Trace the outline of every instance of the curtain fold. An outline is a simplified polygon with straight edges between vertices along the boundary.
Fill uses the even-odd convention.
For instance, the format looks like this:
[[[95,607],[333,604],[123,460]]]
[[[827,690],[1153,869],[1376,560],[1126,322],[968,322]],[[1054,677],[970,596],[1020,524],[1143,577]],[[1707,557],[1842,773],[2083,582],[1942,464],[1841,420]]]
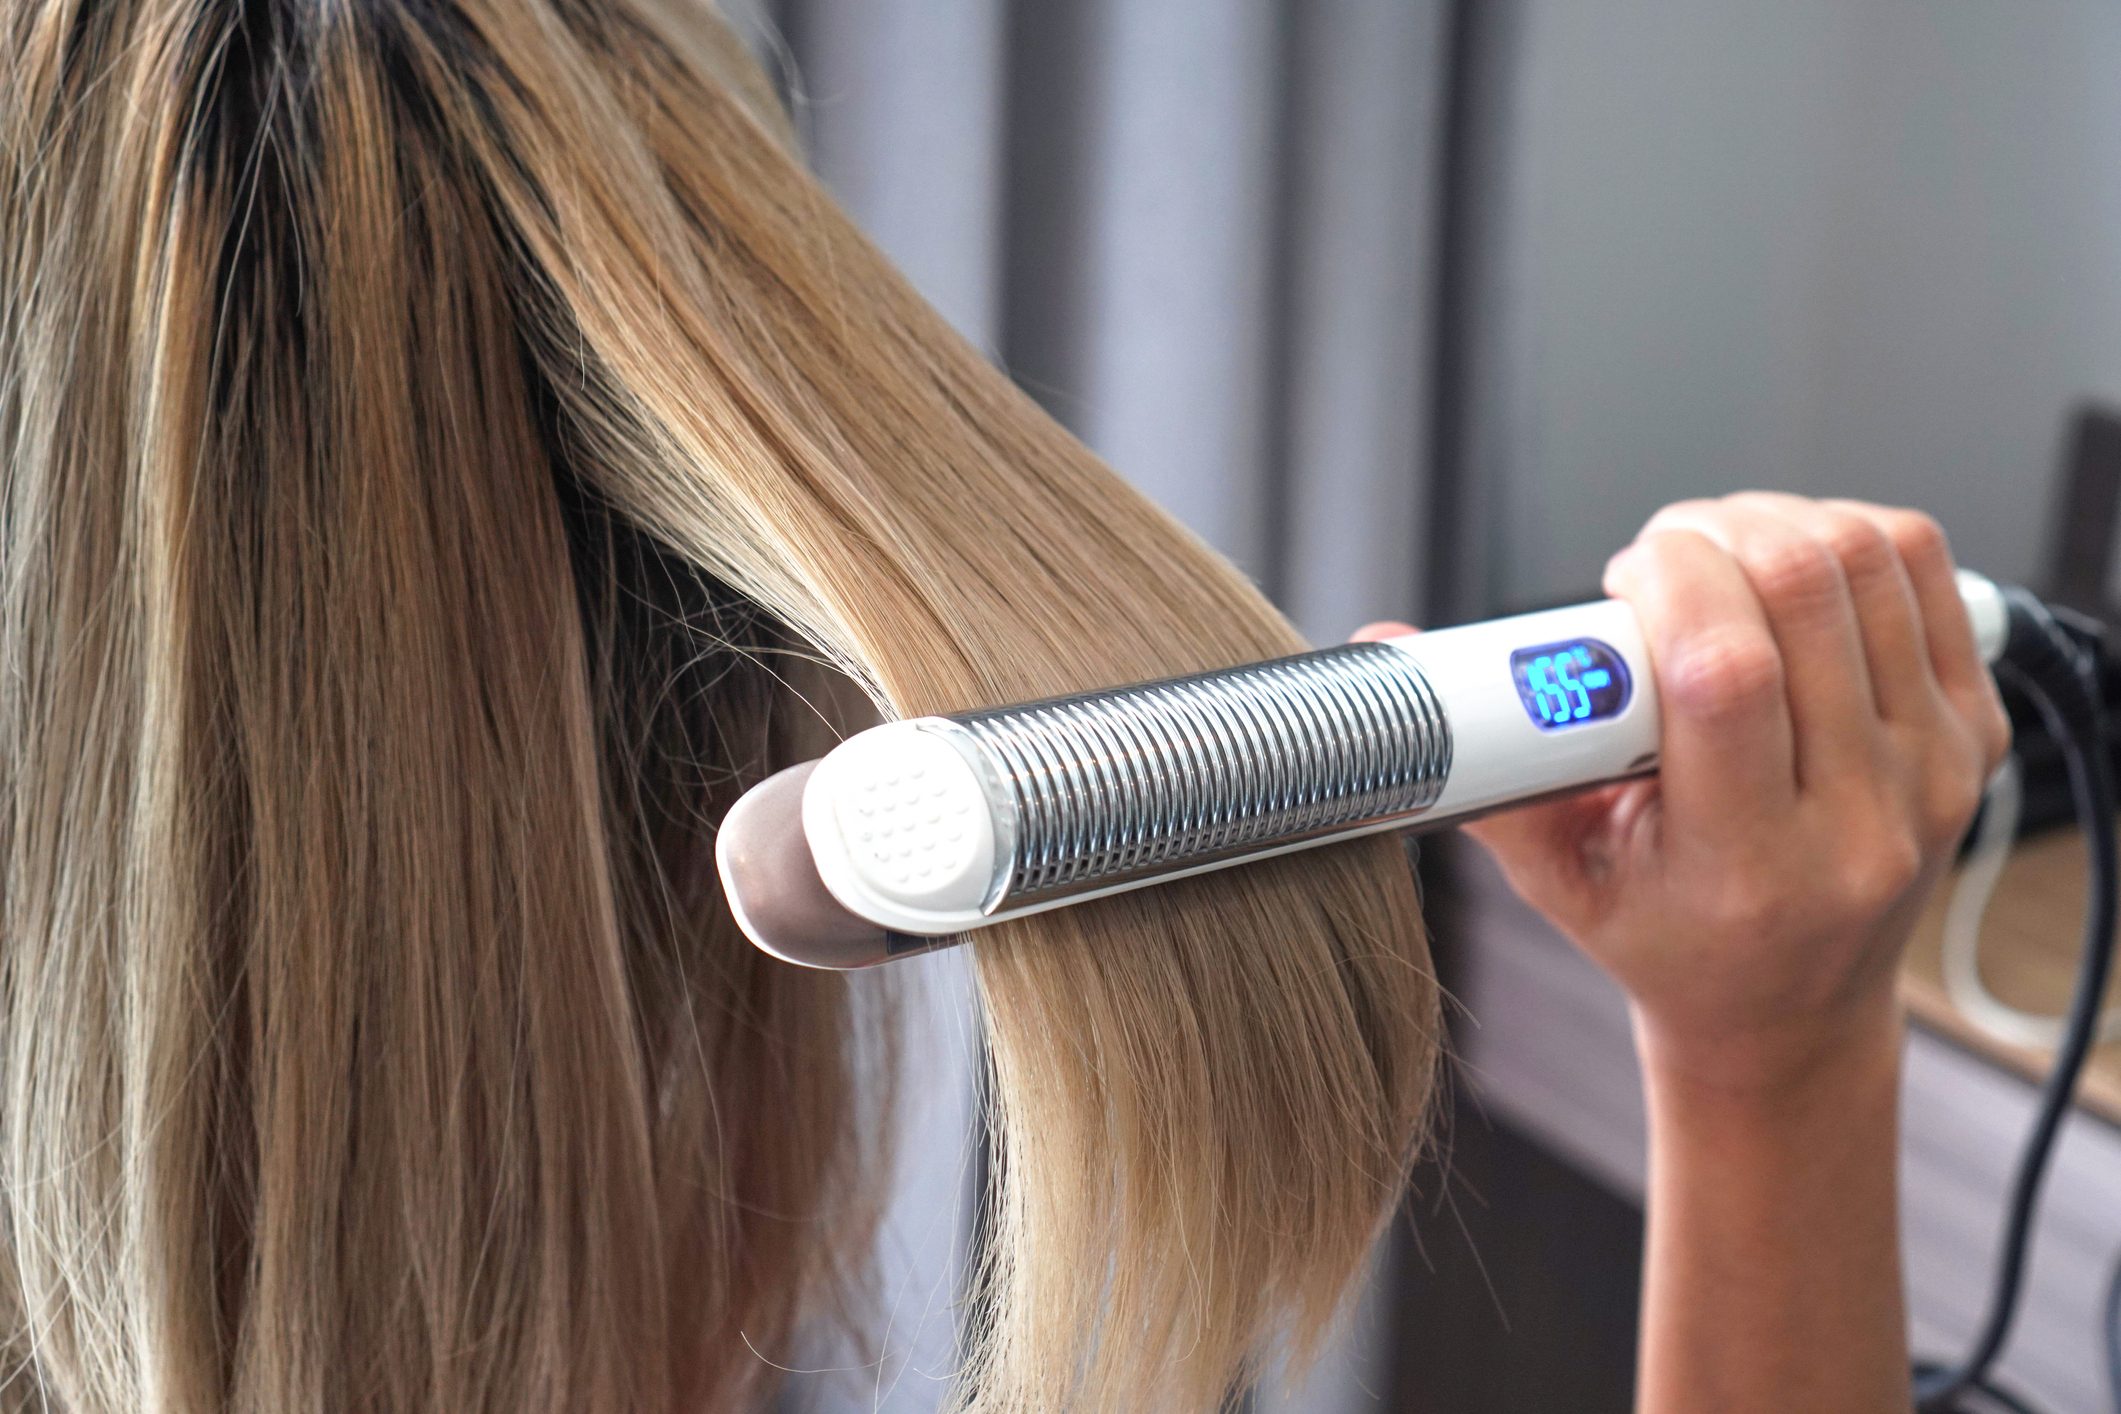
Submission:
[[[1434,230],[1443,96],[1446,0],[1070,0],[750,0],[751,30],[785,41],[778,54],[811,159],[832,189],[939,309],[1120,471],[1245,568],[1316,638],[1337,637],[1365,617],[1419,614],[1427,563]]]

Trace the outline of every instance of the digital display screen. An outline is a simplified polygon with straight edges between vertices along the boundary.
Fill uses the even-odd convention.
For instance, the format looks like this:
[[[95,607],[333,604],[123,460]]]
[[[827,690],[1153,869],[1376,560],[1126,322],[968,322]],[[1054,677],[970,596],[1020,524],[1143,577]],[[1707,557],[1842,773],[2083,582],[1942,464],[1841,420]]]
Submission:
[[[1615,717],[1626,707],[1632,686],[1624,660],[1613,649],[1598,640],[1584,639],[1519,649],[1511,654],[1511,668],[1518,692],[1529,717],[1543,730],[1554,730]]]

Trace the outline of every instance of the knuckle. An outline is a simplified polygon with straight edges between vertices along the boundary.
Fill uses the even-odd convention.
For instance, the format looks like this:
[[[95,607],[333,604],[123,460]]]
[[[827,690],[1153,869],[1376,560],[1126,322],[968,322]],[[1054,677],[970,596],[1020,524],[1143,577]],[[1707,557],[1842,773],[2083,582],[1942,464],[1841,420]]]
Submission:
[[[1821,608],[1834,602],[1842,591],[1841,569],[1826,547],[1810,539],[1793,537],[1765,543],[1747,555],[1745,563],[1757,593],[1772,607],[1781,610]]]
[[[1778,518],[1786,517],[1793,508],[1804,504],[1803,499],[1790,493],[1758,488],[1735,491],[1723,497],[1722,504],[1735,510]]]
[[[1993,687],[1989,686],[1984,695],[1985,700],[1977,718],[1977,734],[1982,749],[1986,771],[1992,772],[2004,762],[2012,747],[2013,733],[2009,717]]]
[[[1897,553],[1892,541],[1882,529],[1866,518],[1851,514],[1834,514],[1823,523],[1820,534],[1823,542],[1841,566],[1844,573],[1851,580],[1864,579],[1887,572],[1893,568]]]
[[[2009,753],[2013,737],[2010,720],[1992,679],[1983,673],[1977,683],[1951,689],[1948,694],[1950,710],[1969,736],[1984,780],[2001,764]]]
[[[1653,521],[1640,535],[1632,548],[1631,558],[1650,569],[1675,570],[1706,552],[1714,552],[1717,547],[1709,536],[1694,526],[1666,518]]]
[[[1952,559],[1948,538],[1940,523],[1927,514],[1912,509],[1892,512],[1887,519],[1887,533],[1897,552],[1912,567],[1932,569],[1949,567]]]
[[[1772,640],[1766,633],[1748,628],[1725,627],[1698,633],[1681,643],[1662,677],[1664,692],[1676,710],[1707,718],[1727,717],[1747,711],[1781,688],[1784,667]]]
[[[1624,597],[1673,598],[1682,597],[1687,587],[1698,581],[1703,565],[1722,552],[1708,536],[1691,527],[1668,525],[1649,528],[1608,568]]]
[[[1928,839],[1940,845],[1949,846],[1962,837],[1977,811],[1984,793],[1988,773],[1983,769],[1976,750],[1970,745],[1957,762],[1940,767],[1930,772],[1925,811]]]
[[[1692,529],[1695,521],[1712,511],[1714,503],[1698,498],[1672,502],[1662,507],[1650,516],[1639,533],[1645,535],[1672,529]]]
[[[1867,912],[1881,911],[1901,899],[1919,879],[1925,857],[1920,843],[1910,831],[1894,828],[1877,830],[1862,847],[1848,851],[1841,869],[1842,892],[1847,901]]]

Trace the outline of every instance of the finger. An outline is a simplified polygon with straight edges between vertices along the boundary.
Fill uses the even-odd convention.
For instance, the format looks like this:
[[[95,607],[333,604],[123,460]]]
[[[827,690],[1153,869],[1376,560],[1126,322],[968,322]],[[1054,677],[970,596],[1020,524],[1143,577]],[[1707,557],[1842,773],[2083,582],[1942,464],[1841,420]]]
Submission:
[[[1395,621],[1380,621],[1367,624],[1355,630],[1350,637],[1350,642],[1369,642],[1412,635],[1420,631],[1413,626]]]
[[[2008,748],[2009,729],[1991,673],[1982,659],[1956,578],[1956,565],[1943,529],[1933,518],[1915,511],[1837,500],[1827,504],[1871,521],[1893,542],[1910,579],[1920,611],[1933,674],[1983,746],[1992,769]]]
[[[1624,884],[1629,859],[1638,847],[1640,828],[1656,798],[1656,782],[1639,779],[1605,785],[1557,799],[1513,806],[1465,823],[1462,829],[1493,855],[1516,893],[1556,920],[1584,920]]]
[[[1663,710],[1661,761],[1663,810],[1670,831],[1717,841],[1755,831],[1758,811],[1793,803],[1796,791],[1791,724],[1780,657],[1762,607],[1738,562],[1708,538],[1690,530],[1648,532],[1607,567],[1607,590],[1634,606],[1644,632]]]
[[[1857,616],[1873,693],[1880,716],[1890,721],[1919,723],[1930,720],[1946,705],[1933,670],[1914,590],[1896,549],[1881,529],[1866,518],[1822,503],[1781,493],[1752,492],[1731,499],[1782,516],[1824,544],[1839,561]]]
[[[1869,725],[1876,722],[1876,710],[1856,612],[1838,560],[1824,545],[1781,516],[1720,501],[1693,501],[1666,508],[1648,522],[1652,529],[1689,529],[1706,536],[1738,561],[1761,604],[1781,656],[1792,723],[1795,770],[1800,789],[1815,789],[1847,778],[1850,772],[1867,768],[1874,747]]]

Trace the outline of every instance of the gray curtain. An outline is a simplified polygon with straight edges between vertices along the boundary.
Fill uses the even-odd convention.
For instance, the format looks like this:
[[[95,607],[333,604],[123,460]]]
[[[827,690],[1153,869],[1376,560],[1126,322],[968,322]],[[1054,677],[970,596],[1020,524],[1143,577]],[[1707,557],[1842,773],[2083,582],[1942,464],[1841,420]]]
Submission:
[[[753,0],[735,11],[783,80],[813,165],[863,226],[958,327],[1121,472],[1241,565],[1316,641],[1336,640],[1367,618],[1420,616],[1429,575],[1435,193],[1442,165],[1446,0]],[[932,1409],[956,1358],[956,1307],[972,1178],[969,1001],[961,960],[932,959],[913,1045],[919,1097],[885,1250],[888,1333],[860,1369],[795,1380],[787,1410]],[[1255,1398],[1255,1409],[1325,1414],[1382,1407],[1389,1320],[1370,1297],[1351,1314],[1347,1341],[1308,1386]]]
[[[1247,569],[1316,638],[1336,637],[1369,616],[1418,613],[1427,570],[1432,250],[1442,91],[1445,0],[751,0],[747,14],[779,64],[815,167],[876,240],[955,323],[1123,473]]]

